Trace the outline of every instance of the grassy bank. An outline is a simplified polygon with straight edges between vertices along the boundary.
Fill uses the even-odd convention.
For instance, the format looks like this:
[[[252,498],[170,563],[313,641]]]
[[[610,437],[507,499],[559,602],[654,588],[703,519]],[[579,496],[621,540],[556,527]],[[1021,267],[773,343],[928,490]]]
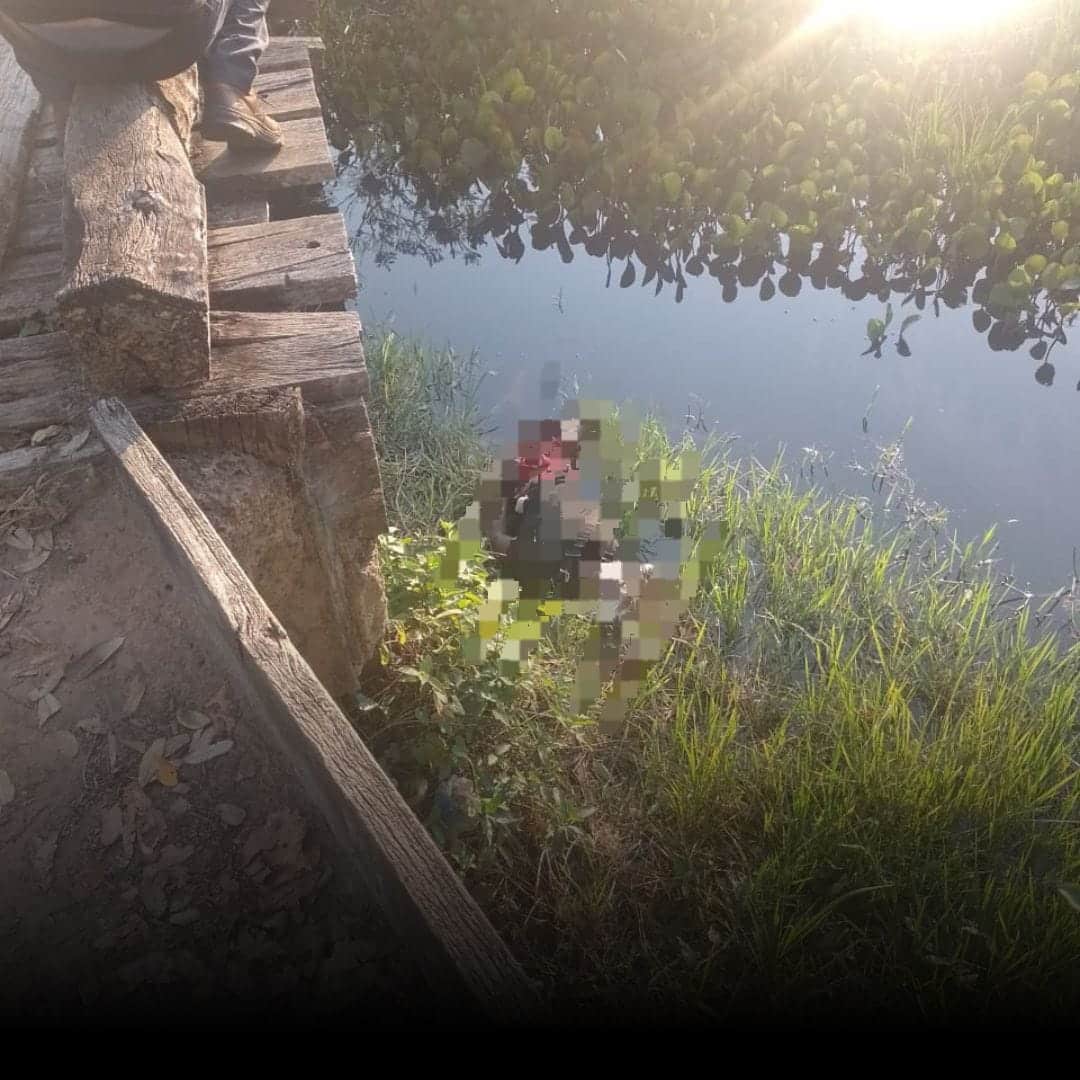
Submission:
[[[564,1006],[676,1006],[708,1018],[770,1009],[789,1019],[841,1013],[944,1020],[1031,1008],[1047,1016],[1071,1017],[1080,1003],[1080,918],[1059,887],[1080,880],[1077,725],[1080,648],[1032,630],[1029,609],[1005,605],[975,546],[940,545],[918,518],[881,534],[850,500],[825,499],[788,481],[781,470],[734,461],[717,448],[694,503],[694,524],[724,520],[730,544],[711,567],[676,641],[636,702],[624,732],[609,738],[569,708],[573,664],[585,630],[579,621],[563,619],[531,668],[512,681],[491,661],[467,665],[460,656],[483,592],[484,566],[474,564],[456,582],[442,579],[440,521],[460,514],[484,449],[469,393],[476,361],[429,353],[391,337],[370,347],[374,417],[398,531],[383,552],[393,614],[380,681],[358,716],[364,733],[529,968],[546,980]],[[680,453],[656,426],[645,449]]]

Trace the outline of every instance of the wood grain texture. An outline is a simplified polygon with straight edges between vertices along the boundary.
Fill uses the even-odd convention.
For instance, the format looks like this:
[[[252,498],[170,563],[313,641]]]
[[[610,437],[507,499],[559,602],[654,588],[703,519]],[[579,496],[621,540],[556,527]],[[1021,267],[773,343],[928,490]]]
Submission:
[[[193,163],[197,174],[205,185],[211,198],[217,194],[248,194],[274,191],[282,188],[322,183],[333,179],[334,173],[322,118],[317,117],[288,121],[282,124],[284,146],[277,151],[264,153],[247,152],[240,154],[231,151],[225,143],[206,142],[196,137],[193,152]]]
[[[205,628],[233,669],[236,688],[246,696],[269,738],[289,764],[329,826],[348,869],[366,885],[410,947],[440,1000],[486,1019],[521,1024],[538,1019],[538,1001],[516,961],[392,783],[312,672],[190,495],[121,402],[102,399],[91,408],[92,425],[115,458],[134,497],[152,523],[167,559],[180,575],[205,616]]]
[[[325,45],[319,37],[287,36],[273,36],[260,61],[259,68],[261,73],[266,73],[313,66],[313,58],[323,51]]]
[[[310,67],[260,73],[254,84],[253,90],[262,100],[271,116],[280,122],[311,117],[321,116],[321,106]]]
[[[226,226],[208,231],[208,286],[211,308],[235,310],[284,310],[334,306],[354,297],[357,290],[355,266],[341,215],[331,214],[267,223]],[[63,287],[64,269],[61,228],[48,220],[45,203],[25,208],[12,257],[0,272],[0,338],[16,333],[24,320],[36,316],[47,316],[56,310],[56,293]],[[239,202],[234,211],[240,218],[268,216],[266,199]]]
[[[36,117],[41,105],[41,100],[29,77],[17,64],[13,52],[7,42],[0,38],[0,261],[2,261],[11,239],[16,229]]]
[[[69,454],[64,454],[62,445],[50,445],[35,447],[25,447],[0,453],[0,491],[17,491],[38,481],[44,472],[72,468],[100,458],[106,454],[105,446],[98,438],[91,436],[79,449]]]
[[[251,226],[217,229],[210,234],[208,246],[211,304],[217,310],[299,309],[338,304],[354,297],[357,291],[356,271],[341,214],[328,214]]]
[[[269,204],[266,197],[257,195],[251,196],[236,195],[238,196],[220,196],[207,200],[208,229],[248,225],[266,224],[269,220]]]
[[[185,144],[197,106],[190,99],[184,108],[179,99],[197,93],[194,79],[182,77],[169,82],[169,103],[155,84],[79,85],[74,90],[65,137],[64,279],[57,297],[60,314],[91,385],[102,393],[137,391],[196,382],[209,377],[209,312],[205,196],[192,171]]]
[[[19,333],[26,320],[38,317],[48,317],[55,312],[55,296],[62,274],[62,253],[54,250],[35,254],[17,255],[6,261],[0,276],[0,338]]]
[[[129,396],[129,405],[140,421],[162,421],[183,416],[193,401],[207,401],[235,394],[264,392],[291,386],[300,387],[305,404],[330,405],[364,398],[370,389],[360,339],[360,323],[355,313],[340,312],[315,314],[222,312],[212,316],[214,366],[211,378],[200,384]],[[90,388],[85,387],[68,335],[62,332],[0,341],[0,436],[21,433],[68,420],[77,401],[85,407]]]

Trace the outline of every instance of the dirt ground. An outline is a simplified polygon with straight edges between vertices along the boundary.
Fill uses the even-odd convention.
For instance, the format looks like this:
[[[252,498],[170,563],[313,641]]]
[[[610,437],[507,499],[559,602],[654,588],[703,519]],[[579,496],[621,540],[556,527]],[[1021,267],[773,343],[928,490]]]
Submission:
[[[271,1015],[390,1022],[417,1009],[424,993],[408,957],[377,911],[336,863],[331,838],[244,704],[234,696],[226,673],[161,555],[148,525],[103,457],[20,493],[0,493],[0,1014],[9,1022],[117,1018],[187,1021],[195,1012],[233,1023],[242,1016],[265,1022]]]

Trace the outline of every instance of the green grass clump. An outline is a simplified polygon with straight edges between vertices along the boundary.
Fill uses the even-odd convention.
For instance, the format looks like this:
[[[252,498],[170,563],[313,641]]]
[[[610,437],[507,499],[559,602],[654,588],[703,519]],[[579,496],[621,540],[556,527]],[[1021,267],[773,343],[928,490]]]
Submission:
[[[1027,609],[1006,606],[984,563],[984,545],[931,544],[917,518],[881,533],[854,502],[802,489],[781,471],[712,452],[691,506],[695,529],[721,519],[729,537],[725,553],[711,565],[675,641],[635,702],[624,731],[612,738],[569,708],[571,680],[586,629],[581,620],[559,619],[531,667],[508,680],[493,660],[464,663],[460,644],[475,628],[487,567],[477,559],[457,579],[447,574],[445,532],[420,527],[421,506],[445,509],[468,488],[464,468],[441,480],[393,460],[382,371],[413,387],[430,385],[431,357],[393,341],[394,362],[373,365],[375,425],[387,475],[395,475],[416,531],[391,535],[382,551],[393,611],[380,682],[361,723],[370,741],[524,961],[569,1009],[670,1006],[713,1017],[766,1009],[790,1019],[853,1013],[943,1021],[1036,1009],[1043,1017],[1069,1018],[1080,1005],[1080,919],[1059,888],[1080,879],[1077,731],[1080,649],[1034,627]],[[653,423],[645,441],[675,456],[682,451]],[[468,425],[454,412],[445,438],[458,438]],[[434,469],[439,436],[424,427]]]

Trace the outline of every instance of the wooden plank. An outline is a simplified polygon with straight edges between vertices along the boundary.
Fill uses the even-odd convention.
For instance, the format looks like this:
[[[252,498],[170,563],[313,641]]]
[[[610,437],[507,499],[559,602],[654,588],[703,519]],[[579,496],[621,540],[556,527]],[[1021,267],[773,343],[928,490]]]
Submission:
[[[62,269],[62,255],[57,250],[17,257],[7,261],[0,277],[0,338],[19,333],[24,323],[29,319],[51,316],[55,310],[55,292],[59,286]]]
[[[262,308],[295,309],[340,303],[355,296],[357,291],[355,267],[341,214],[332,214],[269,223],[265,225],[218,229],[210,234],[208,245],[211,279],[211,301],[215,309],[254,310]]]
[[[271,116],[279,122],[321,116],[322,110],[310,67],[280,71],[260,72],[253,87],[254,91],[262,100]]]
[[[198,81],[194,67],[181,75],[158,84],[76,85],[70,107],[64,151],[64,279],[57,295],[58,309],[91,385],[100,393],[129,392],[193,383],[208,378],[210,348],[205,196],[191,168],[187,148],[198,105]]]
[[[355,267],[340,213],[256,225],[228,227],[208,233],[209,301],[214,308],[236,310],[297,309],[340,304],[356,295]],[[44,223],[37,213],[26,213],[26,224],[17,235],[15,256],[0,273],[0,338],[17,333],[26,319],[51,314],[56,310],[56,294],[63,284],[63,259],[60,247],[60,228]]]
[[[61,218],[62,212],[62,199],[54,199],[31,203],[23,207],[18,226],[11,243],[9,251],[9,258],[18,256],[39,254],[50,251],[62,251],[63,241]]]
[[[132,395],[130,406],[140,421],[161,421],[180,414],[189,402],[240,393],[257,393],[290,386],[300,386],[306,404],[325,405],[366,397],[369,388],[358,317],[352,312],[309,314],[283,313],[266,314],[221,312],[212,315],[213,367],[209,381],[153,394]],[[86,403],[69,337],[62,332],[0,341],[0,435],[23,433],[69,420],[76,405]]]
[[[41,146],[35,146],[31,154],[24,195],[24,203],[31,204],[40,201],[53,201],[62,198],[64,174],[63,149],[60,140]]]
[[[0,262],[4,256],[17,225],[36,117],[41,105],[41,99],[30,78],[19,66],[9,45],[0,37]]]
[[[20,448],[0,454],[0,491],[18,490],[37,481],[45,470],[64,469],[91,461],[105,454],[105,447],[98,438],[91,436],[79,449],[65,454],[62,444]]]
[[[57,423],[65,423],[86,410],[86,399],[76,379],[70,341],[64,333],[52,333],[0,342],[0,434],[27,433]]]
[[[331,829],[341,858],[381,904],[386,915],[407,940],[440,1000],[460,1005],[462,1012],[518,1024],[538,1019],[538,1001],[516,961],[402,797],[312,672],[199,507],[122,403],[114,399],[98,401],[91,410],[92,425],[115,458],[133,494],[152,523],[165,554],[204,613],[206,630],[230,664],[267,737],[276,745]]]
[[[231,197],[221,197],[209,200],[207,209],[209,229],[234,226],[266,224],[269,220],[269,204],[266,196],[246,196],[238,195]]]
[[[316,37],[286,36],[275,36],[270,39],[268,46],[260,60],[259,68],[261,73],[266,73],[312,66],[312,53],[321,53],[324,48],[322,40]]]
[[[287,187],[321,183],[333,179],[335,175],[323,123],[319,116],[305,119],[287,121],[282,125],[284,146],[275,152],[238,154],[229,150],[227,144],[195,140],[193,160],[197,174],[207,188],[209,195],[267,192]]]

